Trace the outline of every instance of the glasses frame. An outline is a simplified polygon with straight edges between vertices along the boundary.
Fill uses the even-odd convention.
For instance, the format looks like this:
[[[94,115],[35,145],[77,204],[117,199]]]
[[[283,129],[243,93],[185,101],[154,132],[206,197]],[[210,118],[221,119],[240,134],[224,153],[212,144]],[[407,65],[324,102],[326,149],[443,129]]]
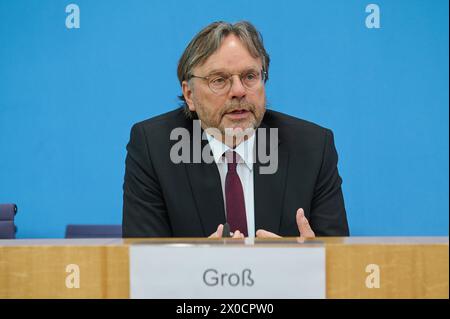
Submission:
[[[201,77],[203,76],[197,76],[192,74],[188,77],[188,81],[193,78],[198,78],[207,81],[209,89],[214,93],[220,95],[228,94],[232,87],[233,82],[233,77],[234,75],[238,75],[241,83],[247,90],[252,90],[255,88],[250,88],[245,85],[243,79],[244,74],[245,74],[252,70],[248,70],[241,73],[234,73],[234,74],[226,72],[222,72],[228,75],[227,81],[229,81],[229,88],[223,92],[218,92],[211,88],[211,78],[217,75],[216,73],[208,75],[208,76]],[[265,83],[268,79],[268,72],[262,69],[260,70],[261,76],[261,82]]]

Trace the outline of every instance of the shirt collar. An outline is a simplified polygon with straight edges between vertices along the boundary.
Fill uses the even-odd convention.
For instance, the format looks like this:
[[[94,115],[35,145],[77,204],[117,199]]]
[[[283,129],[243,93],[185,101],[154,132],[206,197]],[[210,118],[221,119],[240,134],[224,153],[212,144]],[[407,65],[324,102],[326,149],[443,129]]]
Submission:
[[[234,150],[238,154],[248,167],[252,171],[254,160],[254,152],[255,134],[248,138],[248,139],[240,143]],[[211,135],[205,132],[206,135],[216,163],[225,163],[225,162],[222,156],[225,152],[229,150],[233,150],[228,146],[220,141],[216,139]]]

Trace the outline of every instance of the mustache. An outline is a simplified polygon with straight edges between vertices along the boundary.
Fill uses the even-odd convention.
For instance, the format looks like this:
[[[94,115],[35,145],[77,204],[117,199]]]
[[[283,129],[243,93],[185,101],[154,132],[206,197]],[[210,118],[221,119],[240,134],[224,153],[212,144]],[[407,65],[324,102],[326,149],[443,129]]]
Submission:
[[[237,102],[233,101],[232,102],[226,103],[223,110],[222,115],[238,110],[242,110],[249,111],[253,113],[255,113],[254,112],[256,108],[254,104],[246,101],[241,101]]]

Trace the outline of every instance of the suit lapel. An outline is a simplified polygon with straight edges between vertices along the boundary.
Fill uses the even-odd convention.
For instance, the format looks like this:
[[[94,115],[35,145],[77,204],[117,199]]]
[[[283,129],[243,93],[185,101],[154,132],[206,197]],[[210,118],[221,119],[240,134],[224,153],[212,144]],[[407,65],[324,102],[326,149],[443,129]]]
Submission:
[[[192,192],[204,233],[204,236],[209,236],[216,230],[218,225],[225,223],[225,212],[223,195],[219,171],[215,162],[207,163],[200,159],[200,163],[191,163],[185,164],[185,166],[190,183]],[[211,152],[208,141],[203,139],[201,142],[201,151],[205,149],[205,152]],[[193,143],[191,138],[191,153],[192,155]],[[193,138],[192,129],[191,131],[191,135]],[[203,130],[201,130],[201,134],[203,134]]]
[[[261,174],[260,167],[269,165],[266,163],[261,163],[259,152],[260,139],[266,137],[266,154],[269,154],[269,137],[270,131],[268,126],[263,123],[257,131],[256,150],[256,160],[254,172],[254,187],[255,221],[255,230],[262,229],[276,233],[279,233],[284,200],[289,154],[282,146],[281,142],[278,138],[278,167],[275,173],[271,174]],[[265,131],[260,129],[265,127]]]

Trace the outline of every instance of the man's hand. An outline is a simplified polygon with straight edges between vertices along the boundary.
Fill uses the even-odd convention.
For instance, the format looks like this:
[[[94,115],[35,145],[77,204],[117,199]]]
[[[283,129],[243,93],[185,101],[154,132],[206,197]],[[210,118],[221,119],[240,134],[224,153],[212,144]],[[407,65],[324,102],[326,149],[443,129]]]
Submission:
[[[315,234],[311,228],[307,219],[304,215],[304,211],[302,208],[298,208],[296,216],[296,220],[300,235],[301,238],[315,238]],[[259,238],[280,238],[282,237],[274,233],[266,231],[266,230],[261,229],[256,232],[256,237]]]
[[[215,232],[208,237],[209,238],[222,238],[223,236],[223,224],[220,224]],[[236,239],[244,239],[244,234],[242,233],[238,230],[237,229],[234,233],[230,233],[231,238]],[[230,238],[229,236],[228,238]]]

